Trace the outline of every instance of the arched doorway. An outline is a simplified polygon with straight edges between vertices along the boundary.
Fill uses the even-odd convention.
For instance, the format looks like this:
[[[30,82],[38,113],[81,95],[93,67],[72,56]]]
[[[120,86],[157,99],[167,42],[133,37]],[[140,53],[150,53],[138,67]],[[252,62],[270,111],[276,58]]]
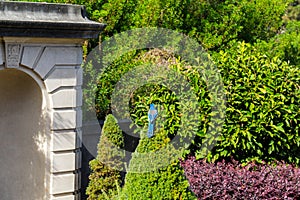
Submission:
[[[43,97],[41,89],[35,80],[27,74],[19,70],[13,69],[0,70],[0,145],[0,191],[1,199],[6,200],[26,200],[45,199],[46,193],[46,174],[47,168],[45,168],[47,147],[45,120],[43,113]]]

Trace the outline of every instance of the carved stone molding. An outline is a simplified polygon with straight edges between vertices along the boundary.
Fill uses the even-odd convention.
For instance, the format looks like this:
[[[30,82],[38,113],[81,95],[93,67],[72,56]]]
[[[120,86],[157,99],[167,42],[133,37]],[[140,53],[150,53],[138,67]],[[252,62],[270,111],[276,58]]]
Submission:
[[[6,44],[5,47],[6,45],[5,51],[6,49],[6,57],[5,61],[7,69],[8,68],[18,68],[19,66],[20,61],[21,45],[19,44]]]

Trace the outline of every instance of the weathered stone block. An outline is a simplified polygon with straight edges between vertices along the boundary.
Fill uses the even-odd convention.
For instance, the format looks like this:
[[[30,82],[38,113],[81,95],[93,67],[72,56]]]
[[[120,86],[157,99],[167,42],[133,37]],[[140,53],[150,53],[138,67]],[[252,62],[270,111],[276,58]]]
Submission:
[[[21,49],[22,48],[21,44],[13,43],[5,43],[5,64],[7,68],[18,68],[19,66],[20,61]]]
[[[83,69],[82,68],[78,68],[78,70],[76,74],[77,75],[76,79],[77,81],[77,85],[80,85],[80,87],[83,83]]]
[[[75,167],[76,169],[80,169],[81,168],[82,154],[82,153],[79,149],[76,153],[76,163]]]
[[[42,50],[42,47],[40,46],[27,46],[23,47],[23,54],[21,60],[21,64],[29,68],[33,68],[36,61],[38,57]]]
[[[64,68],[60,68],[56,67],[52,73],[46,78],[45,83],[47,88],[49,92],[51,92],[58,88],[63,87],[77,86],[82,84],[82,69],[78,69],[74,67]]]
[[[77,127],[76,121],[77,123],[76,111],[74,110],[58,110],[53,113],[53,124],[52,126],[53,130],[59,130],[70,129],[74,129]]]
[[[73,131],[67,131],[65,132],[53,132],[52,137],[52,141],[53,151],[60,151],[73,150],[77,148],[77,144],[76,144],[78,139],[77,139],[76,135],[77,133]]]
[[[35,71],[44,79],[47,74],[51,71],[54,66],[58,66],[62,65],[69,66],[80,66],[82,62],[82,59],[81,54],[82,56],[81,47],[79,46],[77,47],[46,47],[41,57],[36,66]]]
[[[5,55],[4,48],[4,44],[2,43],[0,43],[0,65],[3,65],[4,63]]]
[[[77,139],[76,146],[77,148],[81,148],[82,146],[83,141],[82,138],[82,132],[81,128],[77,128],[76,131],[77,135]]]
[[[76,154],[75,152],[71,152],[69,153],[52,153],[53,164],[52,165],[52,172],[56,173],[57,172],[63,172],[70,171],[74,171],[76,167]]]
[[[74,173],[69,173],[71,174],[54,174],[51,176],[52,188],[52,194],[57,194],[73,192],[75,191],[75,183],[76,177]]]
[[[77,122],[76,120],[77,124],[77,128],[82,127],[82,121],[83,119],[81,107],[77,107],[79,108],[76,108],[76,118]]]
[[[81,90],[71,89],[62,89],[64,90],[59,90],[57,91],[53,94],[51,96],[53,104],[53,108],[65,108],[69,107],[74,108],[80,106],[81,106],[82,102],[81,97],[82,99],[82,94]]]
[[[80,180],[81,176],[81,172],[80,171],[77,171],[76,175],[75,173],[75,189],[78,190],[81,188],[81,178]]]

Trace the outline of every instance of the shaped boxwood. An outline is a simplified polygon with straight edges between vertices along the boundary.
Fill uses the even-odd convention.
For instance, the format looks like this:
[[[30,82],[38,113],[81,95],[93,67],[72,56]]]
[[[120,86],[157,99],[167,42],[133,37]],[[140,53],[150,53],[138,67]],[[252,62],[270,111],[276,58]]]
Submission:
[[[113,115],[109,114],[106,118],[102,131],[101,137],[98,146],[98,154],[96,159],[90,161],[90,167],[92,171],[89,177],[90,180],[89,185],[86,191],[89,200],[101,200],[105,199],[110,198],[116,195],[118,186],[120,186],[122,182],[122,179],[120,171],[124,167],[123,164],[124,152],[118,149],[124,148],[124,144],[122,131],[118,125],[116,120]]]

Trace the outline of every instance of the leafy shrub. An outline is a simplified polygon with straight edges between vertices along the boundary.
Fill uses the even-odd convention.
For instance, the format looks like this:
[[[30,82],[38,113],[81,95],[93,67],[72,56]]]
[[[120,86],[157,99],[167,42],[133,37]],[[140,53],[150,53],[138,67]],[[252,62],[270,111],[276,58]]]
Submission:
[[[268,41],[261,41],[257,42],[256,47],[261,51],[271,57],[278,57],[282,60],[286,61],[292,65],[300,66],[300,22],[298,21],[291,21],[289,22],[288,22],[284,30],[282,30],[282,33],[277,35]]]
[[[284,13],[289,1],[283,0],[262,0],[258,2],[254,2],[246,0],[218,0],[214,1],[208,0],[199,1],[177,0],[151,0],[147,1],[129,0],[125,1],[121,0],[105,0],[101,1],[79,2],[85,4],[93,20],[103,22],[108,25],[101,35],[103,39],[114,34],[135,28],[150,27],[161,27],[179,31],[197,39],[206,49],[215,50],[226,47],[231,40],[244,40],[248,42],[253,42],[257,39],[266,40],[275,35],[282,24],[281,17]]]
[[[122,132],[118,125],[116,120],[113,115],[108,115],[105,120],[99,144],[98,145],[98,154],[96,159],[90,161],[90,167],[92,171],[89,177],[90,180],[89,185],[86,191],[86,194],[89,195],[88,200],[95,200],[97,199],[102,200],[108,197],[112,197],[117,192],[118,186],[120,186],[122,182],[122,179],[120,171],[124,168],[123,164],[124,152],[118,149],[124,147],[123,137]]]
[[[298,0],[292,0],[287,9],[286,10],[284,17],[283,15],[283,19],[286,23],[287,22],[291,20],[298,20],[299,22],[300,18],[300,1]]]
[[[299,83],[300,85],[299,69],[289,65],[276,57],[270,58],[262,54],[249,44],[245,43],[237,43],[237,45],[229,50],[220,52],[219,56],[215,56],[216,63],[220,68],[226,92],[227,100],[226,117],[221,136],[218,143],[211,154],[209,155],[208,159],[215,160],[232,156],[239,161],[246,162],[253,160],[271,162],[274,160],[283,160],[290,163],[300,164],[300,156],[299,152],[300,144],[299,129],[300,125],[299,120],[300,116],[299,109],[300,96]],[[197,147],[195,148],[197,158],[202,158],[197,153]]]
[[[131,69],[137,66],[142,64],[141,60],[135,59],[138,53],[139,55],[139,52],[133,51],[122,56],[114,61],[110,66],[106,67],[104,72],[102,73],[100,78],[97,81],[97,89],[92,91],[93,93],[94,91],[96,92],[95,97],[96,95],[95,104],[93,103],[95,102],[88,102],[89,106],[90,107],[95,106],[96,108],[97,117],[102,120],[107,114],[111,113],[110,107],[111,105],[111,97],[112,91],[113,91],[116,84],[124,74],[125,74]],[[86,70],[87,75],[91,74],[90,73],[90,72]],[[91,92],[91,91],[87,91],[87,92]],[[90,95],[88,96],[92,96],[94,95]]]
[[[183,88],[179,78],[186,77],[193,87],[191,88],[203,96],[204,91],[200,88],[203,83],[199,73],[198,73],[190,67],[183,66],[177,58],[169,52],[157,49],[152,49],[145,53],[145,51],[137,52],[130,52],[107,68],[107,70],[99,80],[99,85],[97,93],[96,106],[99,115],[97,116],[101,117],[110,112],[112,91],[118,94],[126,94],[133,91],[127,91],[128,87],[131,88],[131,85],[137,85],[142,81],[140,77],[135,83],[134,77],[138,77],[142,74],[150,77],[160,75],[169,80],[156,80],[148,79],[145,84],[135,90],[129,97],[123,100],[126,101],[129,99],[129,110],[131,114],[131,118],[137,126],[144,127],[147,123],[147,116],[148,108],[150,103],[155,103],[160,110],[159,121],[163,122],[160,126],[169,131],[168,135],[175,135],[181,121],[182,109],[180,112],[180,103],[174,91],[169,88],[167,84],[170,85],[178,91]],[[124,74],[134,72],[132,71],[141,72],[137,75],[131,74],[123,83],[121,78]],[[163,66],[171,71],[168,76],[164,70],[157,69]],[[118,81],[121,82],[121,88],[115,88]],[[120,60],[126,61],[126,64],[119,64]],[[178,78],[177,72],[183,76]],[[182,96],[188,92],[180,92]],[[123,84],[129,84],[127,87]],[[157,66],[153,71],[154,66]],[[172,76],[174,72],[176,75]],[[127,107],[128,102],[125,103]],[[117,116],[121,118],[122,116]]]
[[[216,160],[232,156],[236,159],[245,163],[252,160],[272,162],[274,160],[285,160],[286,162],[299,164],[299,156],[298,152],[300,144],[299,133],[299,86],[299,69],[291,66],[276,57],[270,58],[266,56],[249,44],[237,42],[232,48],[214,55],[214,59],[219,67],[222,75],[227,97],[226,117],[221,136],[217,139],[219,141],[213,150],[208,156],[208,160]],[[181,125],[181,116],[180,105],[174,94],[162,86],[150,84],[137,89],[133,95],[130,101],[131,116],[136,125],[144,126],[147,122],[147,115],[148,105],[153,102],[161,105],[161,110],[165,109],[165,116],[159,120],[165,123],[161,126],[169,131],[168,136],[175,135],[177,130]],[[211,123],[211,106],[210,97],[200,73],[189,66],[185,66],[180,60],[174,60],[169,67],[184,75],[191,85],[194,93],[198,97],[199,115],[198,133],[194,143],[190,150],[199,158],[205,157],[200,150],[204,140],[207,136],[208,127]],[[156,49],[145,54],[141,53],[127,69],[142,63],[162,63],[162,58],[166,57],[171,60],[175,57],[170,57]],[[109,83],[109,77],[113,77],[120,76],[120,73],[113,73],[111,76],[108,72],[104,79],[103,84]],[[104,86],[99,89],[105,91],[109,94],[114,86],[104,87]],[[157,54],[163,54],[158,57]],[[157,61],[152,59],[156,57]],[[119,92],[124,93],[121,89]],[[111,72],[115,72],[116,68]],[[107,99],[109,103],[108,95]]]
[[[141,127],[139,131],[147,124],[147,114],[150,103],[155,103],[159,111],[159,116],[157,119],[156,130],[160,129],[152,139],[145,138],[141,139],[137,149],[133,155],[129,167],[129,172],[126,176],[124,188],[122,194],[122,198],[127,199],[193,199],[193,195],[188,188],[188,183],[183,175],[183,171],[180,167],[177,159],[181,152],[177,152],[172,146],[168,144],[172,138],[177,134],[177,129],[182,119],[182,110],[175,93],[163,85],[154,84],[158,82],[151,82],[142,86],[136,90],[131,96],[129,104],[130,106],[131,116],[135,123]],[[177,72],[182,72],[183,75],[190,74],[190,80],[194,80],[198,93],[203,93],[199,83],[199,75],[190,67],[185,67],[177,62],[176,58],[166,52],[157,49],[153,49],[145,54],[140,54],[134,63],[140,63],[146,67],[141,68],[143,76],[152,73],[162,75],[159,70],[157,71],[146,64],[163,65]],[[121,74],[108,72],[101,80],[106,78],[119,76]],[[116,88],[117,93],[125,94],[129,93],[122,88]],[[100,87],[99,90],[111,90],[115,87]],[[175,77],[171,76],[170,82],[176,85]],[[158,151],[164,147],[168,148],[162,153]],[[175,159],[170,162],[169,157],[165,155],[173,156]],[[134,85],[129,79],[125,79],[130,85]],[[192,115],[185,116],[191,120]],[[146,155],[143,153],[151,153],[152,156]],[[181,83],[177,78],[179,86]],[[124,100],[128,103],[126,97]],[[156,169],[153,173],[152,169]],[[117,69],[116,67],[112,72]],[[161,78],[165,78],[163,75]]]
[[[100,22],[107,22],[108,26],[102,34],[104,36],[111,36],[115,33],[137,27],[157,26],[175,29],[197,39],[205,48],[215,52],[223,49],[216,63],[220,68],[225,81],[225,86],[229,98],[227,112],[227,117],[223,132],[223,136],[210,157],[216,159],[233,155],[237,159],[245,162],[252,159],[265,160],[283,159],[287,161],[299,163],[297,152],[299,146],[297,102],[298,96],[297,76],[298,71],[294,71],[284,62],[272,55],[272,59],[265,57],[252,48],[240,45],[236,46],[236,41],[243,40],[253,43],[258,39],[263,40],[268,40],[277,34],[282,24],[281,18],[289,1],[265,0],[259,2],[227,0],[223,1],[159,1],[155,0],[142,2],[135,7],[136,1],[132,0],[125,2],[108,0],[100,3],[96,13]],[[142,60],[140,52],[134,51],[118,59],[109,67],[99,82],[96,104],[98,115],[100,119],[110,112],[110,105],[111,93],[117,81],[129,70],[135,67],[149,62],[149,58]],[[192,84],[200,103],[200,120],[198,136],[195,140],[195,144],[191,150],[196,152],[198,158],[202,157],[197,151],[201,146],[210,122],[210,106],[209,97],[200,75],[185,69],[179,65],[175,65],[187,78]],[[142,118],[147,110],[150,98],[138,97],[138,91],[131,103],[135,107],[131,112],[134,123],[141,125],[145,124],[146,118]],[[180,118],[180,112],[174,112],[170,128],[175,134]],[[287,83],[283,77],[291,77]],[[178,111],[176,106],[170,107]],[[145,91],[145,88],[140,88],[140,91]],[[267,87],[270,82],[272,88]],[[250,80],[244,83],[244,79]],[[275,75],[271,74],[275,71]]]
[[[277,162],[275,166],[263,164],[258,164],[251,163],[244,167],[235,160],[231,160],[231,162],[225,162],[225,161],[214,163],[208,163],[204,160],[195,161],[195,157],[191,157],[184,161],[181,161],[181,166],[185,169],[185,174],[189,181],[192,190],[196,195],[198,199],[300,199],[300,189],[299,185],[300,181],[300,169],[284,163]]]
[[[134,92],[133,97],[130,102],[131,110],[131,118],[134,119],[135,124],[141,127],[147,126],[148,121],[147,117],[147,113],[149,108],[149,104],[152,103],[159,105],[159,111],[160,115],[159,115],[157,120],[164,122],[160,125],[166,130],[168,130],[168,135],[174,135],[178,127],[179,127],[180,119],[178,116],[179,114],[178,110],[179,104],[178,100],[173,92],[169,90],[165,87],[161,85],[153,84],[144,85]]]
[[[195,199],[189,188],[188,182],[184,176],[184,171],[179,165],[179,161],[174,161],[170,164],[163,166],[167,161],[162,158],[164,156],[158,151],[162,148],[165,148],[170,141],[165,131],[156,131],[154,138],[142,138],[136,151],[133,156],[129,166],[129,173],[126,175],[124,187],[122,191],[122,198],[129,200],[134,200],[141,199],[139,200],[158,199],[190,199]],[[172,148],[168,148],[168,152],[172,155]],[[152,156],[148,156],[153,152]],[[150,153],[146,155],[145,153]]]
[[[278,31],[281,27],[283,23],[282,18],[281,18],[284,14],[289,2],[291,1],[282,0],[278,1],[262,0],[258,2],[248,1],[243,1],[240,3],[241,7],[241,12],[248,17],[242,17],[241,24],[243,28],[239,34],[240,41],[254,42],[258,39],[263,40],[268,40],[276,35]]]

